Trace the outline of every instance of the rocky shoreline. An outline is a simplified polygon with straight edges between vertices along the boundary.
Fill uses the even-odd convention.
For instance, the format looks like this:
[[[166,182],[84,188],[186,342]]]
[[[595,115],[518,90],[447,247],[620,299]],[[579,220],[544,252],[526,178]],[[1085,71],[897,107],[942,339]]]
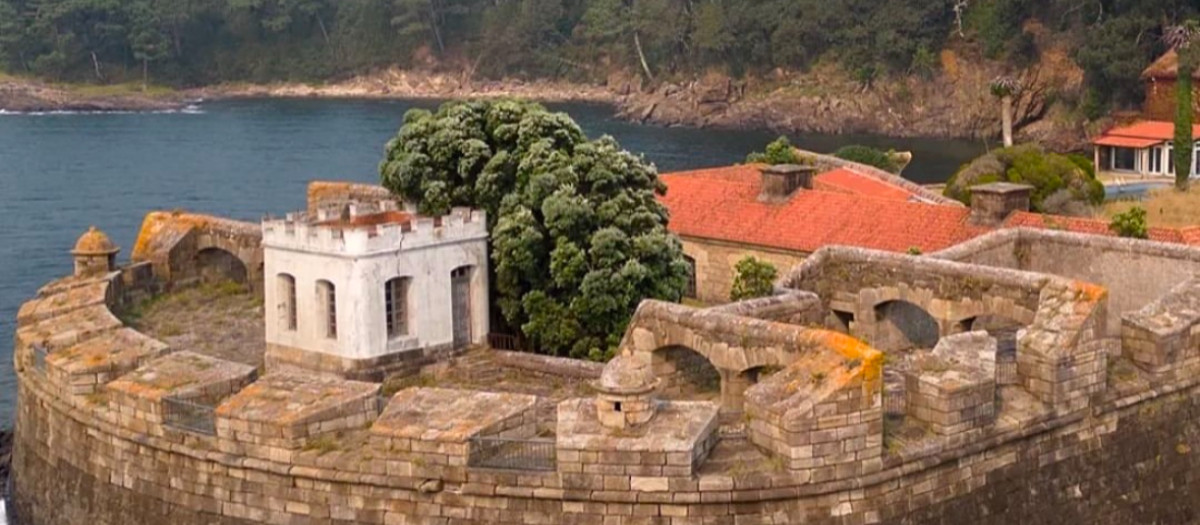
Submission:
[[[766,79],[737,80],[713,73],[690,81],[646,86],[637,75],[614,73],[602,84],[582,84],[556,81],[478,80],[465,75],[388,69],[343,80],[316,85],[293,83],[267,84],[225,84],[152,95],[130,93],[94,95],[31,81],[0,79],[0,111],[21,112],[72,111],[162,111],[183,109],[194,101],[261,97],[322,98],[431,99],[515,97],[554,102],[588,102],[612,104],[620,118],[653,125],[745,129],[768,129],[782,133],[873,134],[900,137],[963,138],[994,138],[999,130],[996,105],[987,88],[987,75],[944,75],[931,79],[910,78],[867,89],[836,71],[819,71],[798,75],[778,74]],[[1085,143],[1086,131],[1081,123],[1046,118],[1046,109],[1031,101],[1022,136],[1060,150],[1078,149]],[[1038,80],[1060,86],[1073,80],[1053,78]]]
[[[3,78],[0,82],[0,112],[18,113],[73,112],[99,112],[162,111],[179,110],[188,106],[190,100],[185,94],[173,92],[162,94],[149,95],[132,92],[110,93],[90,93],[83,90],[60,87],[36,81],[23,79]]]

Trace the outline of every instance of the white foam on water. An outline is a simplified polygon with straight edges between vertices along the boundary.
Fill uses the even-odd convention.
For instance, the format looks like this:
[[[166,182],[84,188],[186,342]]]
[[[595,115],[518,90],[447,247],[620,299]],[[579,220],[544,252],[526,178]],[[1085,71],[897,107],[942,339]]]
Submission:
[[[165,115],[179,114],[194,115],[204,114],[206,112],[197,104],[190,104],[182,108],[178,109],[155,110],[145,111],[123,110],[103,110],[87,111],[65,110],[37,111],[16,111],[0,109],[0,116],[64,116],[87,115],[117,115],[140,114]],[[0,525],[4,525],[1,521]]]

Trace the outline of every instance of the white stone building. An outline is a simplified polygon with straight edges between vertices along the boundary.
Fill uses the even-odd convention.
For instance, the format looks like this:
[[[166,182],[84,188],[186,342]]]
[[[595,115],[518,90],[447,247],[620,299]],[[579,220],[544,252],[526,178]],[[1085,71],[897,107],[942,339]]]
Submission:
[[[487,230],[484,212],[461,208],[439,218],[419,217],[385,204],[382,208],[351,204],[339,209],[319,212],[316,218],[300,212],[281,220],[265,220],[263,225],[266,356],[267,370],[297,368],[352,377],[380,378],[389,373],[427,364],[443,354],[485,341],[488,328]]]

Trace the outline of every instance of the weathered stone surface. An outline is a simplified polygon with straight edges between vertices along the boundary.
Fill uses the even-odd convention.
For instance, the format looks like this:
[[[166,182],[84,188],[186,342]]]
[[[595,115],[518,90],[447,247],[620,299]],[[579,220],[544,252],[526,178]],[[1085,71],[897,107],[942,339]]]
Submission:
[[[237,441],[296,449],[307,439],[337,431],[361,428],[374,420],[378,413],[378,384],[338,380],[314,375],[268,374],[221,403],[215,410],[217,435]]]
[[[372,434],[379,437],[408,439],[438,442],[462,443],[475,436],[488,434],[503,426],[505,421],[515,417],[520,418],[534,407],[537,401],[535,396],[516,394],[468,391],[436,388],[410,388],[396,393],[387,403],[385,410],[371,429]]]

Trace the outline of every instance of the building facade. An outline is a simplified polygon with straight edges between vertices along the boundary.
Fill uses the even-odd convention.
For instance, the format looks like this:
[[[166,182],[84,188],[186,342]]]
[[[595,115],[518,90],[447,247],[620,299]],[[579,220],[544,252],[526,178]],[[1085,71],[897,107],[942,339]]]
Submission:
[[[315,216],[308,213],[289,214],[287,218],[263,222],[265,330],[267,368],[299,368],[350,376],[379,375],[417,355],[460,349],[484,341],[488,330],[487,224],[483,212],[457,208],[449,215],[437,218],[421,217],[395,209],[387,203],[373,204],[352,204],[319,210]]]

